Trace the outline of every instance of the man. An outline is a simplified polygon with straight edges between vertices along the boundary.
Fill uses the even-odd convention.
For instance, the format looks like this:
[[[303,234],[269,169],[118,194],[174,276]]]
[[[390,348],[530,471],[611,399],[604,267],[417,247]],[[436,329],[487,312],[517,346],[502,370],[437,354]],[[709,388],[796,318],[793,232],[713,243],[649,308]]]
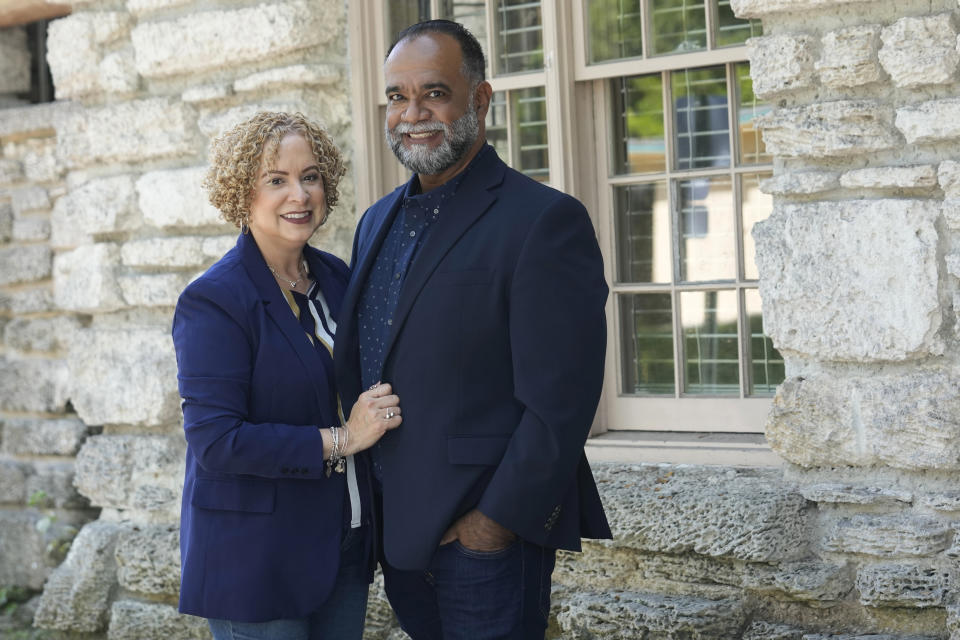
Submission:
[[[415,639],[542,638],[546,627],[555,548],[580,550],[580,537],[611,537],[583,448],[600,395],[606,342],[604,308],[607,293],[599,248],[587,213],[578,201],[509,169],[485,141],[485,119],[493,89],[484,79],[484,58],[477,40],[458,23],[437,20],[413,25],[401,33],[384,63],[387,101],[385,135],[396,156],[415,174],[409,182],[370,207],[359,224],[353,250],[353,275],[338,328],[336,358],[343,406],[350,406],[360,391],[382,380],[390,382],[400,398],[405,422],[372,450],[375,493],[382,504],[382,564],[387,594],[405,631]]]

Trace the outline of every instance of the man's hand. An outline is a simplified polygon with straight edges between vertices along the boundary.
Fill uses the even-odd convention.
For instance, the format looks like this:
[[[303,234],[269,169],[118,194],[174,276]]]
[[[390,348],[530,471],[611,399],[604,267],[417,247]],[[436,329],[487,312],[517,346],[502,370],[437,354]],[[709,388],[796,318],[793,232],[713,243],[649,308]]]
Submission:
[[[516,537],[515,534],[477,510],[473,509],[457,520],[445,533],[439,544],[443,545],[458,540],[464,547],[476,551],[491,552],[503,549],[510,545]]]

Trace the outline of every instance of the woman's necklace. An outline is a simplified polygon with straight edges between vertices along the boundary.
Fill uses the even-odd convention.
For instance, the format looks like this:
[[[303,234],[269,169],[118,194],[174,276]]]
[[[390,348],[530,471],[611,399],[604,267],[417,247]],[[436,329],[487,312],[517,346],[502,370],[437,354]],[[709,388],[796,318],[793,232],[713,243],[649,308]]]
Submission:
[[[295,280],[290,280],[284,276],[281,276],[277,270],[273,266],[268,263],[267,265],[270,270],[277,279],[288,284],[291,289],[295,289],[300,282],[307,276],[307,270],[305,266],[305,261],[301,261],[299,273],[300,277]]]

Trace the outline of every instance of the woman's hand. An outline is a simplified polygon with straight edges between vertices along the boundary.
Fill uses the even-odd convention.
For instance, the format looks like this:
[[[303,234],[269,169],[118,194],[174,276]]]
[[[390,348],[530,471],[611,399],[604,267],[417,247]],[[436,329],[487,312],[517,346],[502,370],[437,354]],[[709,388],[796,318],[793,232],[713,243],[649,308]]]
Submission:
[[[389,430],[400,426],[402,419],[400,415],[399,396],[392,394],[392,386],[387,383],[379,383],[359,396],[350,413],[346,426],[349,433],[344,455],[350,455],[371,447]]]

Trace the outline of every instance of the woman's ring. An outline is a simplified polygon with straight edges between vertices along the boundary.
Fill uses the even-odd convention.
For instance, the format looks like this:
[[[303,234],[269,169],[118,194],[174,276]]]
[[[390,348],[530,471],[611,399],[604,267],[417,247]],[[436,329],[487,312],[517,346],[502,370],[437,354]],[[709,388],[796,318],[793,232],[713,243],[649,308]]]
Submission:
[[[386,411],[385,418],[389,420],[394,417],[395,414],[391,408]]]

